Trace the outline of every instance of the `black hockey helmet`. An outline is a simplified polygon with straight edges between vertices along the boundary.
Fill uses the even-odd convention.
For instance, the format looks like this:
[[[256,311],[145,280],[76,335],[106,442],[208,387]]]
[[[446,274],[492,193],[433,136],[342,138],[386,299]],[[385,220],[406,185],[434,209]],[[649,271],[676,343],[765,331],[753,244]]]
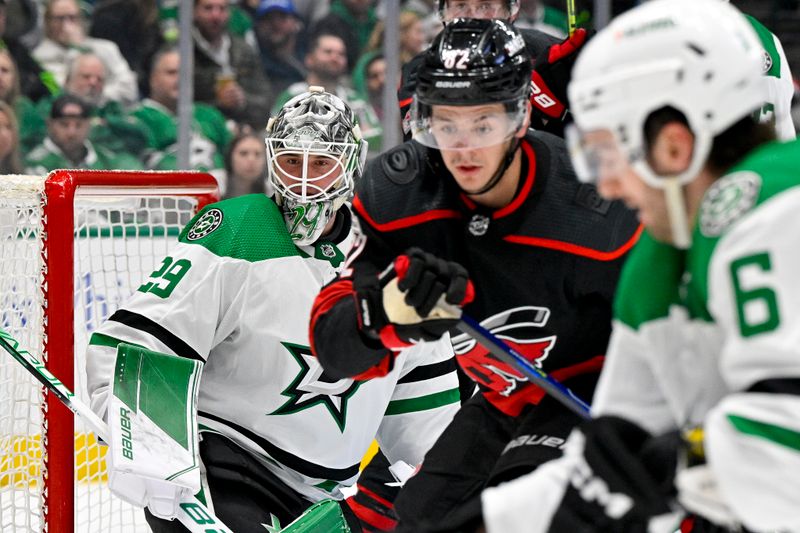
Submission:
[[[433,106],[474,106],[498,103],[503,104],[508,120],[501,121],[503,125],[502,139],[506,139],[521,127],[528,114],[528,101],[531,89],[530,83],[532,67],[531,59],[522,36],[512,25],[502,20],[456,19],[446,26],[436,38],[426,53],[417,73],[417,85],[411,111],[410,121],[413,138],[424,145],[436,148],[445,148],[442,131],[435,131],[435,125],[432,120]],[[496,143],[497,138],[487,138],[486,142]]]
[[[417,74],[416,98],[421,104],[472,105],[493,102],[507,102],[529,98],[532,63],[522,35],[510,24],[500,20],[456,19],[439,33],[426,53]]]

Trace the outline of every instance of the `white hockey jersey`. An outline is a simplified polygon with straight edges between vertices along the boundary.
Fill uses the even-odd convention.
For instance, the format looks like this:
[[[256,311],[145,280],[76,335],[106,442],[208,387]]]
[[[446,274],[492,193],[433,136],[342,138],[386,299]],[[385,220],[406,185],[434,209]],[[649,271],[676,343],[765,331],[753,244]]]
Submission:
[[[635,422],[654,434],[700,426],[704,429],[706,459],[721,501],[735,521],[754,531],[800,531],[800,293],[800,234],[797,230],[800,205],[800,141],[772,143],[758,149],[707,190],[698,213],[691,249],[684,251],[655,241],[644,234],[627,260],[615,298],[615,320],[607,358],[592,404],[592,415],[616,415]],[[566,455],[524,478],[484,493],[483,502],[488,531],[544,532],[576,463]],[[538,501],[541,513],[532,521],[524,503]]]
[[[140,286],[134,296],[93,334],[87,351],[89,388],[92,408],[102,417],[105,413],[117,344],[122,340],[166,353],[205,361],[199,392],[198,417],[201,432],[212,431],[227,436],[262,460],[263,464],[290,487],[314,501],[326,498],[341,498],[340,488],[354,484],[362,457],[375,437],[388,459],[418,464],[459,407],[458,385],[449,337],[402,351],[390,375],[364,382],[328,379],[309,349],[308,322],[313,301],[323,284],[332,279],[357,235],[353,230],[342,243],[318,242],[315,246],[298,248],[288,236],[280,210],[265,195],[248,195],[208,206],[184,229],[171,256]]]

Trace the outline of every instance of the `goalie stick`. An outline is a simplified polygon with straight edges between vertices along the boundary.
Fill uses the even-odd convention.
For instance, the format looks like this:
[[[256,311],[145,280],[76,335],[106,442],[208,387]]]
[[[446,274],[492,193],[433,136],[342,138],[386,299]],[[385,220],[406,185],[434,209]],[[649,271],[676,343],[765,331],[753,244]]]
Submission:
[[[55,395],[69,410],[83,419],[94,433],[105,442],[109,442],[108,425],[86,405],[74,396],[74,394],[51,373],[46,369],[45,365],[27,351],[20,348],[19,343],[4,330],[0,328],[0,345],[47,389],[51,393]],[[226,526],[200,501],[193,496],[188,496],[179,505],[180,512],[176,518],[192,533],[231,533],[230,529]]]

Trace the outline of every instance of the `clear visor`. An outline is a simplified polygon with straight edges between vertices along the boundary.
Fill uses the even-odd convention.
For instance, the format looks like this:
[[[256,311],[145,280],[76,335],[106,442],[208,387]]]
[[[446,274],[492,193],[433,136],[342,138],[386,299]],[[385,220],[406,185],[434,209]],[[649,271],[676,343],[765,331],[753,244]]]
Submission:
[[[578,177],[581,181],[589,183],[597,183],[604,178],[617,176],[629,166],[630,159],[614,134],[608,130],[598,130],[587,132],[579,130],[573,123],[565,128],[565,137],[573,166]]]
[[[492,104],[484,106],[435,106],[420,105],[415,102],[411,112],[412,139],[428,147],[443,150],[467,150],[497,145],[503,143],[513,137],[523,125],[526,117],[527,107],[522,103],[517,103],[512,110],[507,110],[503,104]]]
[[[267,139],[267,152],[270,181],[280,195],[303,203],[328,200],[344,195],[349,195],[353,188],[353,168],[357,146],[355,143],[326,143],[323,149],[312,147],[302,149],[286,148],[284,139]]]

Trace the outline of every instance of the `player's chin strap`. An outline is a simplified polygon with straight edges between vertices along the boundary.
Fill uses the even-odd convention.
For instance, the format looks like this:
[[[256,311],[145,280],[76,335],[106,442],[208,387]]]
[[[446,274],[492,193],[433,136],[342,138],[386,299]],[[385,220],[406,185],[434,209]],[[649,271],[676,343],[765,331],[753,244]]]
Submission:
[[[483,194],[494,188],[498,183],[510,166],[519,147],[520,143],[518,138],[514,137],[511,142],[507,151],[503,159],[492,177],[485,186],[477,191],[471,192],[461,190],[466,194],[470,196]]]
[[[50,392],[54,394],[63,404],[75,414],[79,416],[98,437],[105,442],[110,442],[108,425],[101,419],[84,403],[74,396],[72,392],[45,368],[45,365],[34,357],[27,351],[19,347],[19,343],[0,328],[0,345]],[[179,510],[176,518],[192,533],[231,533],[230,529],[226,526],[200,501],[189,494],[179,505]]]

